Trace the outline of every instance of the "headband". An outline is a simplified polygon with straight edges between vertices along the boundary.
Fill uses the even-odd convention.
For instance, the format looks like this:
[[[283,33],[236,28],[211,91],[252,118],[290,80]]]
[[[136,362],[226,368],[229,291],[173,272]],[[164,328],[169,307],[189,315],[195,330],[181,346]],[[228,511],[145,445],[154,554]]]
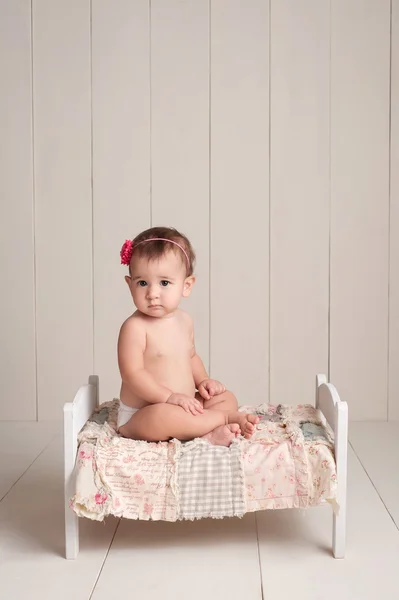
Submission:
[[[130,240],[126,240],[121,249],[120,254],[121,260],[121,264],[128,265],[130,264],[131,259],[134,248],[143,243],[155,241],[162,241],[171,243],[175,245],[180,248],[186,257],[187,263],[188,268],[190,268],[190,261],[187,253],[181,244],[175,241],[165,238],[149,238],[135,243]]]

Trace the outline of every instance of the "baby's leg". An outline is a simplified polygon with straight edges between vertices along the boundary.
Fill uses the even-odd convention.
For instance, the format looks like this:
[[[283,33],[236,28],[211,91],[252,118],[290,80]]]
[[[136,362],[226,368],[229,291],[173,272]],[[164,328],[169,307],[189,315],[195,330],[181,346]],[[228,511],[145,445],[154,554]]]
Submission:
[[[202,414],[194,415],[185,411],[182,407],[161,403],[163,404],[154,404],[143,408],[133,415],[131,419],[124,425],[120,427],[120,431],[123,436],[138,440],[155,441],[165,441],[171,438],[175,438],[184,441],[204,436],[216,428],[228,424],[228,415],[220,411],[206,411]]]
[[[131,417],[130,421],[120,428],[120,433],[125,437],[138,440],[155,441],[165,441],[174,438],[184,441],[200,437],[204,437],[214,444],[228,446],[234,438],[240,433],[249,438],[254,430],[254,426],[258,421],[257,417],[236,412],[228,413],[224,411],[210,410],[205,410],[203,414],[193,415],[184,411],[181,407],[165,404],[155,404],[141,409]]]
[[[203,402],[204,409],[210,410],[233,411],[237,411],[238,407],[238,403],[236,398],[233,393],[227,390],[221,394],[215,396],[208,400],[203,400],[201,396],[197,393],[196,398],[202,400]]]

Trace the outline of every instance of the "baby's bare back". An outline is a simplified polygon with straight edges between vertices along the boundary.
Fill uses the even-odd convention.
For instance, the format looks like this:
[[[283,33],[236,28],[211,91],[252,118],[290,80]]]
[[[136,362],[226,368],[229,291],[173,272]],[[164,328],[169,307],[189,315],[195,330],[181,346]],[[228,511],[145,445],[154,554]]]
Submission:
[[[143,357],[144,361],[144,368],[153,376],[157,383],[166,387],[174,393],[182,393],[194,397],[195,393],[195,386],[192,369],[191,358],[193,347],[192,331],[190,327],[190,322],[183,311],[177,311],[172,317],[160,319],[149,319],[135,315],[134,318],[142,318],[146,331],[146,346]],[[122,384],[120,395],[121,402],[131,407],[142,408],[148,404],[143,399],[136,396],[126,385]]]

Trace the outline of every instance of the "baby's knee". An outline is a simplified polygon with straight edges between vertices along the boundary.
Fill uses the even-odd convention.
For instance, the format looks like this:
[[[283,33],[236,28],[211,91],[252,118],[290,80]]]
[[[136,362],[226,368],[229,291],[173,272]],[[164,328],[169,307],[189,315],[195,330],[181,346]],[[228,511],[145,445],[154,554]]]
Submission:
[[[234,409],[234,410],[238,408],[238,402],[236,397],[231,391],[227,390],[224,394],[224,402],[228,403],[230,408]]]
[[[166,441],[168,437],[165,430],[165,418],[167,415],[169,406],[165,404],[154,404],[139,410],[124,427],[125,429],[120,429],[122,435],[138,440],[144,440],[149,442],[158,441]]]
[[[213,409],[211,408],[222,410],[237,410],[238,406],[237,400],[234,394],[228,390],[227,390],[221,394],[212,397],[211,399],[204,401],[204,408],[207,409]]]

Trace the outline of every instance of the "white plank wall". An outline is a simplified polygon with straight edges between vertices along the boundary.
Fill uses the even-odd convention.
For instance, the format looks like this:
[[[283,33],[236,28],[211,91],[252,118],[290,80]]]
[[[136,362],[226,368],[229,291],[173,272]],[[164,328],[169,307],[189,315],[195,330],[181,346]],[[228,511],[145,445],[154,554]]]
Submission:
[[[387,419],[388,329],[389,134],[390,13],[390,0],[334,0],[331,5],[331,292],[330,353],[331,379],[339,389],[343,399],[348,401],[352,420]]]
[[[329,241],[329,152],[330,8],[330,0],[281,0],[272,3],[271,18],[271,162],[270,201],[271,205],[270,342],[270,402],[311,402],[314,385],[314,374],[328,371]]]
[[[151,142],[152,226],[173,226],[188,236],[197,254],[196,285],[190,298],[182,304],[192,315],[196,324],[196,347],[205,365],[209,367],[209,0],[168,0],[151,0]]]
[[[1,358],[0,375],[0,418],[36,420],[36,386],[34,276],[34,237],[32,134],[31,30],[31,0],[5,0],[0,3],[0,135],[0,277],[1,284],[0,317],[0,354]]]
[[[211,373],[235,392],[241,403],[312,402],[315,373],[328,372],[349,406],[351,420],[399,419],[399,0],[156,0],[0,0],[0,273],[2,284],[0,300],[0,419],[41,420],[62,418],[62,406],[93,371],[100,376],[101,402],[119,395],[116,343],[120,325],[133,308],[118,255],[123,242],[151,225],[172,225],[189,236],[197,253],[197,282],[191,298],[182,304],[195,318],[197,349]]]
[[[93,172],[94,295],[94,369],[100,378],[100,400],[105,401],[119,395],[120,382],[116,351],[119,329],[122,323],[134,309],[129,291],[124,280],[128,270],[120,264],[119,251],[125,239],[131,239],[140,231],[150,227],[150,17],[148,1],[118,0],[118,11],[113,0],[94,0],[92,4]]]
[[[39,419],[62,419],[62,404],[71,398],[93,368],[92,230],[91,161],[90,26],[90,0],[40,0],[33,3],[34,156],[35,168],[37,299],[36,311]]]
[[[399,0],[392,0],[392,53],[391,76],[391,153],[390,172],[391,176],[390,215],[390,307],[389,322],[390,326],[389,335],[389,396],[388,415],[390,420],[399,420]]]
[[[211,281],[210,294],[211,316],[211,374],[233,390],[241,404],[268,400],[269,292],[269,3],[264,0],[214,0],[211,4],[211,214]]]

